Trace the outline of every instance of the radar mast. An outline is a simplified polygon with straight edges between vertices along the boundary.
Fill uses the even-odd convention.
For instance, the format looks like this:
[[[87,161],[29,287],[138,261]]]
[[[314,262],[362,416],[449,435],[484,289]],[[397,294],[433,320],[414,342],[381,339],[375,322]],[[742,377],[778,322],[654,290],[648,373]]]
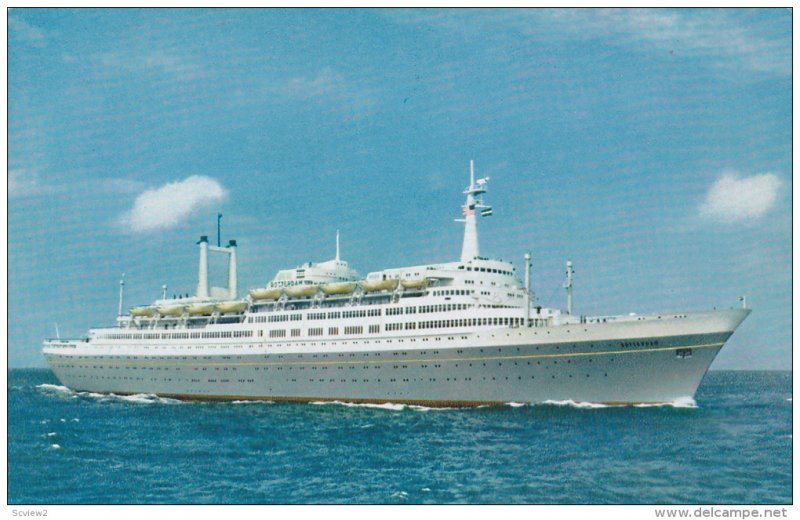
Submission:
[[[462,208],[463,219],[456,219],[457,222],[465,222],[465,227],[461,258],[461,262],[467,262],[479,256],[479,248],[477,228],[477,216],[475,212],[477,208],[480,212],[481,216],[492,216],[492,210],[491,206],[484,205],[481,195],[486,194],[486,186],[491,177],[480,178],[476,181],[474,177],[474,161],[470,159],[470,184],[463,193],[466,195],[466,200]]]

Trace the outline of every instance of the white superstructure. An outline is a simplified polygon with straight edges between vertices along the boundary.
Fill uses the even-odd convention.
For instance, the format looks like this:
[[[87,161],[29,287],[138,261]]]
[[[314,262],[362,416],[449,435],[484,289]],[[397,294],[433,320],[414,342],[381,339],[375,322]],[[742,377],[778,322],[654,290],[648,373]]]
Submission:
[[[201,237],[197,292],[193,297],[161,300],[131,309],[130,314],[119,316],[115,327],[92,329],[84,340],[46,340],[43,352],[58,378],[69,388],[96,392],[151,393],[187,398],[227,399],[235,398],[305,400],[336,399],[370,402],[396,401],[444,405],[568,399],[597,402],[662,402],[692,396],[715,355],[749,311],[741,309],[714,311],[590,317],[572,315],[572,262],[567,262],[567,313],[536,305],[530,289],[530,255],[526,253],[523,285],[511,263],[480,256],[477,227],[478,214],[489,217],[493,209],[482,201],[490,178],[475,179],[472,162],[462,217],[466,232],[459,261],[384,269],[361,276],[340,258],[338,231],[335,259],[279,271],[266,286],[250,290],[245,299],[237,296],[236,240],[223,247],[210,246],[206,237]],[[208,287],[208,252],[228,255],[228,288]]]

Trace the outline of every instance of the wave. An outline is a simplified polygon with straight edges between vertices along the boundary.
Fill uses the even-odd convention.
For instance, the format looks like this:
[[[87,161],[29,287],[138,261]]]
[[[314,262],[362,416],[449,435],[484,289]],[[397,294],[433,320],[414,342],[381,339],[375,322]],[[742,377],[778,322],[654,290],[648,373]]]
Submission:
[[[51,444],[51,448],[54,449],[60,449],[61,447],[60,445],[56,444]]]
[[[230,402],[232,403],[230,404],[274,404],[274,401],[268,400],[234,400]]]
[[[793,402],[793,401],[792,397],[790,397],[785,400],[788,402]]]
[[[407,405],[408,408],[417,411],[425,412],[430,411],[439,411],[452,410],[457,409],[452,407],[429,407],[418,405]]]
[[[693,408],[698,408],[694,399],[690,397],[682,397],[670,402],[658,403],[622,404],[610,404],[579,401],[575,401],[570,399],[564,400],[547,400],[536,403],[508,402],[504,404],[511,407],[534,406],[560,406],[571,407],[581,409],[598,409],[628,407],[646,408],[653,407]]]
[[[339,405],[349,407],[355,407],[372,408],[395,411],[400,411],[407,407],[405,406],[407,405],[395,403],[384,403],[380,404],[370,403],[357,403],[341,401],[313,401],[309,403],[315,405]]]
[[[623,405],[611,405],[600,403],[584,402],[580,401],[568,400],[547,400],[540,403],[544,405],[561,406],[567,406],[582,409],[597,409],[614,407],[619,406],[625,406]]]
[[[39,384],[34,387],[45,392],[51,393],[63,396],[75,397],[77,394],[70,389],[66,387],[61,385],[45,384]]]
[[[102,402],[114,401],[118,401],[142,404],[179,404],[184,402],[176,399],[161,397],[155,394],[148,394],[118,395],[111,393],[107,394],[92,392],[76,392],[62,385],[44,384],[40,384],[35,387],[45,392],[61,396],[75,398],[80,397],[92,399]],[[74,422],[78,422],[78,419],[73,419]]]
[[[693,409],[698,408],[696,402],[693,398],[689,397],[682,397],[674,400],[670,402],[660,403],[647,403],[637,404],[633,406],[641,408],[652,407],[663,407],[684,408],[688,408]]]
[[[340,405],[348,407],[361,408],[372,408],[393,411],[401,411],[407,409],[420,412],[451,410],[455,408],[447,407],[428,407],[420,405],[412,405],[408,404],[387,402],[388,403],[357,403],[336,400],[332,401],[312,401],[308,404],[317,405]]]
[[[184,401],[169,398],[161,397],[155,394],[146,394],[118,395],[111,393],[105,394],[90,392],[76,392],[77,396],[93,399],[99,402],[116,402],[118,401],[137,404],[180,404]]]
[[[176,399],[161,397],[155,394],[137,394],[122,396],[116,395],[114,393],[101,396],[107,400],[117,400],[140,404],[180,404],[184,402]]]

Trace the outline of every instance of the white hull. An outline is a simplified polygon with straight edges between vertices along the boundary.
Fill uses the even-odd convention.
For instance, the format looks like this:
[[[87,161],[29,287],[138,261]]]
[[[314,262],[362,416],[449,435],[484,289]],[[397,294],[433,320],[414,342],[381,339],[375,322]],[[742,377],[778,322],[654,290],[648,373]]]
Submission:
[[[661,403],[692,397],[719,349],[750,311],[739,309],[668,316],[647,316],[635,321],[567,325],[556,327],[512,327],[489,329],[476,333],[418,334],[371,341],[366,338],[315,342],[301,341],[261,342],[219,341],[192,348],[175,341],[144,342],[111,348],[105,345],[76,342],[53,343],[45,348],[45,354],[58,379],[72,390],[122,394],[150,393],[187,399],[342,400],[357,402],[402,402],[444,406],[514,402],[571,401],[613,403]]]

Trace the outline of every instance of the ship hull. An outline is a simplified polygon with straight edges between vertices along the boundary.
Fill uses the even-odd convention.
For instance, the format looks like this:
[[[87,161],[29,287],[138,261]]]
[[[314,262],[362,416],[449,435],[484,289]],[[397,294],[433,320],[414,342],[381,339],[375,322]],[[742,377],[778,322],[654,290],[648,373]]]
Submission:
[[[693,397],[705,374],[720,349],[749,311],[730,310],[710,312],[681,319],[651,320],[639,323],[578,324],[539,328],[502,328],[473,333],[455,332],[425,336],[382,341],[379,347],[368,342],[329,342],[327,348],[291,346],[287,341],[278,348],[262,345],[219,347],[214,355],[191,355],[186,351],[170,355],[167,346],[156,355],[128,354],[102,355],[85,348],[44,349],[53,372],[65,386],[77,391],[123,394],[147,393],[183,399],[235,399],[309,401],[390,402],[440,406],[462,406],[516,402],[572,401],[598,403],[663,403]]]

